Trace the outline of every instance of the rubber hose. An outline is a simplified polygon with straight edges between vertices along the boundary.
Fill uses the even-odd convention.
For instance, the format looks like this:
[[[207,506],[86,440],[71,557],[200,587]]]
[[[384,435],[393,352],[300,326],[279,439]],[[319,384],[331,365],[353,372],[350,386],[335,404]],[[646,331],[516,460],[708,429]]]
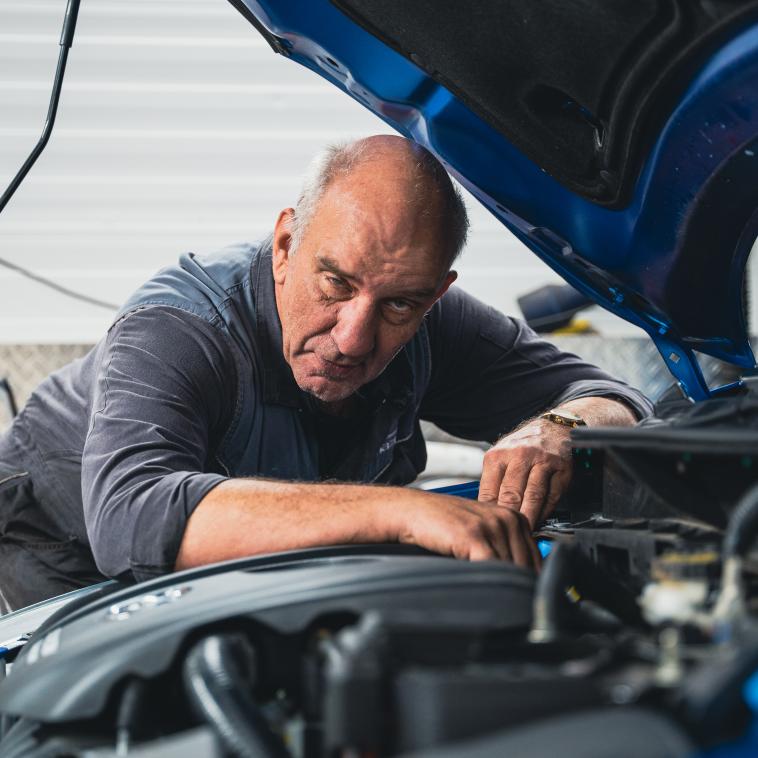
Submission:
[[[758,483],[748,490],[740,499],[729,521],[726,531],[723,544],[724,558],[737,557],[743,557],[752,545],[758,533]]]
[[[539,576],[534,599],[533,627],[530,638],[538,642],[552,641],[567,627],[570,610],[565,597],[566,589],[570,582],[571,568],[570,554],[566,545],[560,544],[554,547]]]
[[[251,694],[255,668],[255,654],[244,634],[228,632],[211,635],[203,639],[190,650],[183,664],[183,677],[185,688],[196,713],[212,727],[227,750],[232,754],[241,758],[289,758],[289,754],[280,740],[272,733]]]
[[[606,574],[581,552],[578,546],[563,543],[555,546],[539,577],[535,591],[533,631],[530,637],[535,641],[548,641],[556,639],[561,633],[572,630],[575,626],[576,616],[575,610],[565,594],[571,586],[576,588],[581,596],[594,601],[623,621],[639,626],[645,624],[633,595],[622,584]]]
[[[119,703],[116,721],[117,751],[119,755],[128,753],[130,744],[134,737],[134,733],[139,723],[143,711],[147,686],[143,680],[135,678],[127,682]]]

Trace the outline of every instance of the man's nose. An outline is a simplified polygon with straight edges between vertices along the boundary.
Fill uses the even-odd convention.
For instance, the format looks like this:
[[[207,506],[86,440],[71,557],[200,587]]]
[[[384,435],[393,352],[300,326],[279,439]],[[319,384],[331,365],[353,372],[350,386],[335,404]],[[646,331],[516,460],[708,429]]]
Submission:
[[[342,356],[356,358],[362,358],[369,354],[374,348],[376,339],[377,317],[376,310],[372,301],[356,298],[341,304],[337,321],[330,334]]]

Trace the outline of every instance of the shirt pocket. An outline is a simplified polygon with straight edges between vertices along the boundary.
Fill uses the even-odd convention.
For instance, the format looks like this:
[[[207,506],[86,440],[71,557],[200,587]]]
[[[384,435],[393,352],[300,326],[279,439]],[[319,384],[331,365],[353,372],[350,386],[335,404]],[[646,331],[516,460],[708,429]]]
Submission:
[[[35,471],[35,494],[52,532],[63,540],[76,537],[86,545],[87,539],[83,516],[81,473],[82,458],[81,451],[72,449],[60,449],[42,453],[42,468],[37,478]]]
[[[25,519],[25,512],[33,501],[30,476],[28,471],[10,468],[0,465],[0,537],[5,537],[11,529]]]

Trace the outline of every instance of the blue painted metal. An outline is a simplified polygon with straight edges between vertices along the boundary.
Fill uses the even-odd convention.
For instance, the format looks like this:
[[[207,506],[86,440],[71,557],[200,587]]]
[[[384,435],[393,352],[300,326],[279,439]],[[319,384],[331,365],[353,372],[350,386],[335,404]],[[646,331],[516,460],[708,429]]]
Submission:
[[[755,758],[758,754],[758,718],[751,723],[746,733],[736,740],[707,750],[696,754],[691,758]]]
[[[479,486],[479,480],[465,483],[437,488],[434,488],[430,491],[440,494],[445,494],[475,500],[478,498]]]
[[[747,679],[743,688],[743,695],[746,703],[756,716],[758,716],[758,670]]]
[[[538,548],[543,559],[548,557],[552,551],[553,545],[553,541],[542,539],[538,539],[537,544]]]
[[[282,41],[292,59],[316,72],[377,114],[400,133],[426,146],[507,228],[571,284],[614,313],[645,330],[654,339],[667,365],[691,399],[702,399],[711,395],[696,358],[694,349],[748,369],[755,366],[741,304],[742,277],[752,239],[735,250],[713,251],[732,258],[728,282],[713,283],[727,292],[720,303],[704,298],[690,304],[714,327],[706,334],[687,333],[672,319],[672,302],[688,296],[672,278],[672,270],[687,264],[689,251],[681,245],[683,227],[710,177],[736,155],[755,157],[758,182],[758,25],[743,29],[701,68],[665,124],[645,162],[629,205],[614,211],[581,198],[566,189],[411,62],[364,31],[325,0],[243,0],[262,24]]]

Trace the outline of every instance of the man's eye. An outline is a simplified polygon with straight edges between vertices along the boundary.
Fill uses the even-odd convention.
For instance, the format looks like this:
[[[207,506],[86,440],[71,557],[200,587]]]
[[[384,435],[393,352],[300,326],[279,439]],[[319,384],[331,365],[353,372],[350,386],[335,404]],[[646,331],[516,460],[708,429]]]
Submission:
[[[391,310],[398,314],[405,314],[409,313],[414,310],[415,304],[408,301],[402,300],[392,300],[387,302],[387,304]]]
[[[323,276],[323,282],[322,287],[327,294],[335,295],[339,296],[349,292],[350,288],[347,282],[339,277],[328,275]]]

